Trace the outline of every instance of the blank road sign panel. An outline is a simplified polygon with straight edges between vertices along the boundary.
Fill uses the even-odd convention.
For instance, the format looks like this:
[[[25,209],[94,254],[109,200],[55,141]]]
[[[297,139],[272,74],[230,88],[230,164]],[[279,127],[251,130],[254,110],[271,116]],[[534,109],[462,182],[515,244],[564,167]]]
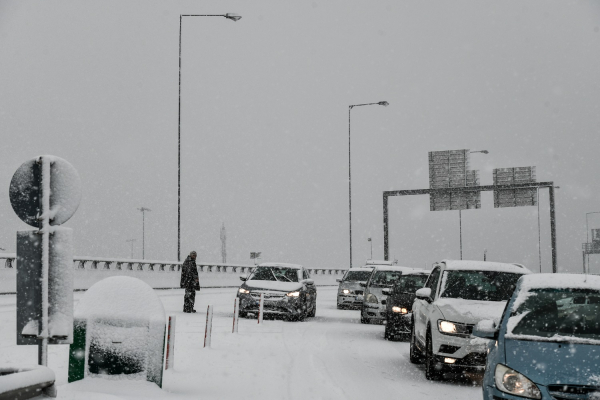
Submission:
[[[529,206],[536,206],[538,201],[537,188],[525,188],[523,189],[506,189],[494,190],[494,208]],[[534,166],[529,167],[499,168],[493,170],[494,185],[524,184],[536,182],[536,170]]]

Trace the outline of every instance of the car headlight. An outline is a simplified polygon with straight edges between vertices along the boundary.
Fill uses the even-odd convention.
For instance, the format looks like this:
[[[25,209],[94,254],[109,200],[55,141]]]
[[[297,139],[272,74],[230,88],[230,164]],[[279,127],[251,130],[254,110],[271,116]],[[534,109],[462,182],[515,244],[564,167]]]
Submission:
[[[394,313],[407,314],[408,312],[409,311],[405,308],[402,308],[397,306],[393,306],[392,309],[392,310]]]
[[[469,330],[469,326],[465,324],[456,323],[448,321],[442,320],[438,320],[438,327],[440,332],[444,334],[453,335],[468,335],[470,334]]]
[[[239,291],[239,293],[245,294],[249,294],[250,292],[250,291],[243,288],[240,288]]]
[[[293,291],[295,292],[291,292],[287,293],[287,296],[290,297],[298,297],[300,296],[300,292],[298,291]]]
[[[502,364],[497,364],[495,371],[495,380],[496,386],[500,391],[511,394],[533,399],[541,399],[542,397],[539,389],[536,384],[520,373]]]
[[[348,289],[344,289],[341,291],[343,293],[341,294],[348,295],[352,292]]]
[[[378,300],[376,296],[370,293],[366,296],[365,300],[367,303],[371,303],[378,304]]]

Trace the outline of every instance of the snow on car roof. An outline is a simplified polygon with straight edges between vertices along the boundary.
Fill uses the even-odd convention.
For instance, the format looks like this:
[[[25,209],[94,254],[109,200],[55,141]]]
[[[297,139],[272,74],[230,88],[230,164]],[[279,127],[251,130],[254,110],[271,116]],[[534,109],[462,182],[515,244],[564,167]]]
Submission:
[[[410,272],[415,271],[415,269],[410,267],[398,266],[391,266],[387,265],[379,266],[381,265],[378,265],[374,266],[377,271],[397,271]]]
[[[542,274],[534,274],[522,277],[521,286],[522,290],[528,290],[534,288],[572,288],[593,289],[600,290],[600,276],[577,274],[555,273],[544,273]]]
[[[375,268],[372,266],[365,266],[363,267],[353,267],[348,270],[350,271],[371,271]]]
[[[268,267],[281,267],[293,269],[300,269],[303,267],[302,266],[297,264],[283,263],[262,263],[258,265],[257,266]]]
[[[383,260],[367,260],[366,263],[368,265],[393,265],[392,262],[393,261]]]
[[[441,263],[445,263],[448,270],[472,270],[489,271],[506,272],[526,274],[531,274],[531,271],[519,264],[494,262],[483,261],[463,260],[442,260]]]

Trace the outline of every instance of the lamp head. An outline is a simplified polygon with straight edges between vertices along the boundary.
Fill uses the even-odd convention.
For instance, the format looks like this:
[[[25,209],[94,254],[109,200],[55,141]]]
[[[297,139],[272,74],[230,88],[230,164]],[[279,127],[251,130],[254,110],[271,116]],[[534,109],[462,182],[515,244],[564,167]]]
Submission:
[[[242,18],[240,15],[233,13],[228,13],[223,16],[226,18],[235,21],[237,21]]]
[[[390,104],[386,101],[382,101],[377,103],[379,105],[385,106],[387,106]]]

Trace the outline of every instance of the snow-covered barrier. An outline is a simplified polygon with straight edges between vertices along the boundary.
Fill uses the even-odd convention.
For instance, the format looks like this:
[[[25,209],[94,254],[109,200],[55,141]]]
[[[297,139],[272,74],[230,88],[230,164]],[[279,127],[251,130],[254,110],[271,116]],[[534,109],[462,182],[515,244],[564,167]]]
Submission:
[[[82,257],[74,256],[74,290],[85,290],[89,288],[95,283],[112,276],[126,276],[138,278],[156,289],[179,288],[181,262],[166,261]],[[250,265],[197,262],[201,287],[235,287],[241,284],[239,277],[248,275],[254,266]],[[0,293],[16,293],[16,262],[14,253],[0,253]],[[346,270],[340,269],[307,269],[317,286],[337,285],[336,279],[341,278]]]
[[[69,383],[91,376],[108,379],[147,380],[162,387],[163,355],[165,340],[166,317],[162,303],[152,288],[141,280],[123,276],[113,276],[94,284],[84,295],[77,306],[74,318],[74,341],[70,347],[69,368]]]
[[[0,365],[0,399],[24,399],[37,398],[43,394],[50,397],[56,397],[56,390],[54,385],[55,379],[55,374],[51,369],[43,366],[28,366]]]

